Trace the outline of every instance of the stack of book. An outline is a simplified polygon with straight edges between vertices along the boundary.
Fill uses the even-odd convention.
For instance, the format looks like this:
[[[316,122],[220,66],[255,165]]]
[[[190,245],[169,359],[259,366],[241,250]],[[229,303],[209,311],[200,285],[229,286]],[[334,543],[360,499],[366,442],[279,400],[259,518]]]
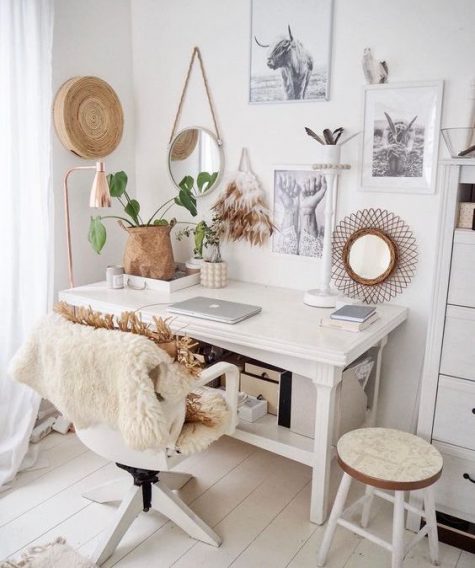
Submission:
[[[362,331],[368,327],[378,319],[378,315],[375,307],[359,305],[345,305],[331,314],[329,318],[322,318],[321,322],[321,326],[356,332]]]

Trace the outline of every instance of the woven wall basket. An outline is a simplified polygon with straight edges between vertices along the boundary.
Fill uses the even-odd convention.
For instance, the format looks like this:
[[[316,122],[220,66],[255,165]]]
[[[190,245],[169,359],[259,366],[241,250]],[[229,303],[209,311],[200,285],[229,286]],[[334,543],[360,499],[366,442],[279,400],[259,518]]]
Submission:
[[[124,120],[122,107],[118,97],[115,92],[108,83],[99,78],[91,76],[71,78],[62,85],[56,95],[53,111],[56,131],[61,141],[66,148],[83,158],[92,159],[102,158],[113,152],[120,142],[122,137]]]

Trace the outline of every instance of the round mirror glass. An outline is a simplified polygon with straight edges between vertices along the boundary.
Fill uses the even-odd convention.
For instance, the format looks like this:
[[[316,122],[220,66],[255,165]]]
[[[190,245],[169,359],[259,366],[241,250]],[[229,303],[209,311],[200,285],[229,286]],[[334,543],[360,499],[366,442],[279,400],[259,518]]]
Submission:
[[[181,131],[173,140],[169,151],[168,162],[171,178],[177,187],[189,190],[197,197],[201,196],[216,188],[223,169],[223,159],[221,149],[215,136],[204,128],[194,127]]]
[[[376,280],[380,281],[388,276],[392,270],[394,263],[394,245],[387,237],[374,234],[363,234],[355,239],[350,248],[348,254],[348,263],[349,267],[355,276],[363,280],[370,281]]]

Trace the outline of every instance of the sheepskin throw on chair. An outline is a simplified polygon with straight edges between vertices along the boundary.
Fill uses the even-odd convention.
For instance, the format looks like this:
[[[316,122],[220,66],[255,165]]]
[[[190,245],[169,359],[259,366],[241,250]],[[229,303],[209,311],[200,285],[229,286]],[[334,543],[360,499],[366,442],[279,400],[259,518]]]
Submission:
[[[202,388],[193,393],[196,373],[189,372],[196,367],[177,362],[144,333],[160,335],[129,313],[118,319],[127,330],[114,329],[114,316],[98,314],[86,308],[78,318],[87,324],[75,323],[58,314],[52,313],[43,318],[12,360],[9,371],[14,380],[29,386],[51,402],[80,429],[104,423],[119,431],[128,446],[137,450],[171,448],[187,454],[205,449],[226,431],[231,416],[221,395]],[[173,337],[165,321],[158,319],[156,328]],[[187,406],[192,415],[191,420],[184,424]],[[103,324],[96,328],[90,321]],[[63,306],[61,310],[67,314],[67,308]]]

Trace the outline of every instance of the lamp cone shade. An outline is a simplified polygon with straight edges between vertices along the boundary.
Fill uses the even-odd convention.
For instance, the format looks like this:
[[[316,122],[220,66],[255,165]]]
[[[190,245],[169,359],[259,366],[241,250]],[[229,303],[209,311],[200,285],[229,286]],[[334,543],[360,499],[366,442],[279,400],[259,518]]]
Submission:
[[[111,199],[109,187],[103,164],[102,162],[98,162],[96,168],[96,172],[91,190],[89,206],[92,208],[98,208],[111,207]]]

